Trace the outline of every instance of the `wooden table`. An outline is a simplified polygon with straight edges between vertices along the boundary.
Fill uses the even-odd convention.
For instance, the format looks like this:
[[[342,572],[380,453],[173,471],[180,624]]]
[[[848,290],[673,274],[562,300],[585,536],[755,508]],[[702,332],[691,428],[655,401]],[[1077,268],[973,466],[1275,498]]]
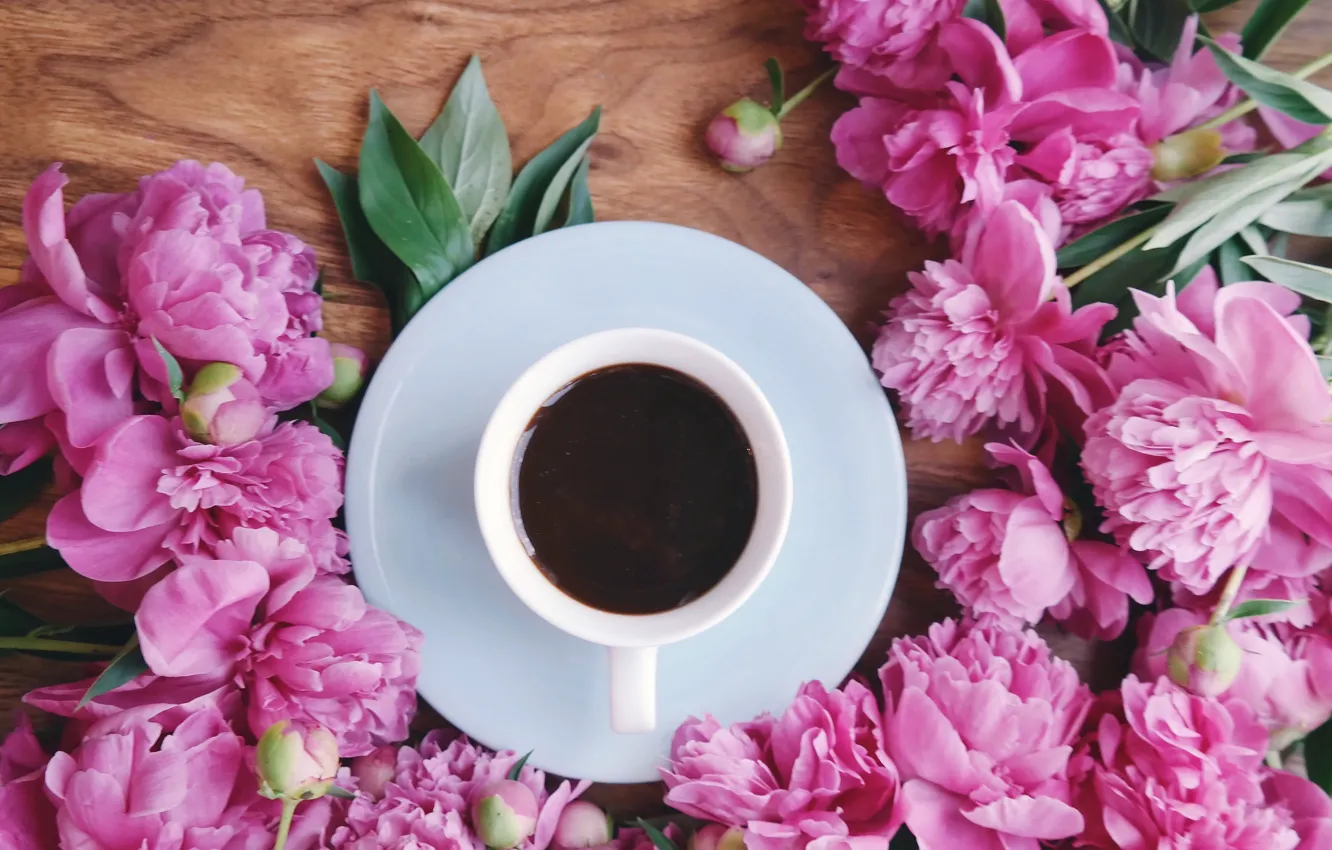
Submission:
[[[469,0],[453,2],[383,2],[267,0],[129,2],[4,0],[0,16],[0,285],[16,282],[26,251],[20,227],[20,203],[30,181],[55,159],[66,163],[68,201],[90,192],[131,190],[136,178],[183,158],[223,161],[264,193],[271,226],[296,233],[314,246],[326,269],[326,336],[382,355],[389,343],[387,316],[377,292],[350,279],[338,221],[310,160],[317,155],[339,166],[354,166],[370,88],[376,86],[410,130],[423,130],[471,53],[479,54],[520,163],[600,103],[604,106],[603,131],[592,148],[591,186],[599,219],[655,219],[696,227],[733,239],[773,259],[812,287],[868,346],[878,315],[905,285],[905,273],[942,250],[908,228],[883,199],[838,170],[828,138],[829,128],[853,100],[827,89],[785,122],[786,147],[772,164],[747,176],[730,176],[713,165],[701,141],[703,127],[718,110],[745,93],[766,97],[763,59],[778,56],[798,86],[826,67],[826,59],[801,37],[802,13],[795,0]],[[979,444],[906,443],[912,515],[986,481]],[[886,619],[860,665],[872,673],[895,636],[917,633],[955,608],[918,556],[908,554]],[[63,571],[0,584],[18,603],[59,622],[115,615],[78,575]],[[0,731],[24,691],[81,676],[81,667],[13,655],[0,660]],[[1295,68],[1325,51],[1332,31],[1332,4],[1315,2],[1277,48],[1276,66]],[[50,495],[0,528],[0,542],[41,535]],[[1088,645],[1058,637],[1057,648],[1100,681],[1118,681],[1117,665],[1093,665]],[[1248,0],[1211,21],[1220,30],[1235,30],[1254,3]],[[609,801],[632,809],[643,796],[622,794]]]

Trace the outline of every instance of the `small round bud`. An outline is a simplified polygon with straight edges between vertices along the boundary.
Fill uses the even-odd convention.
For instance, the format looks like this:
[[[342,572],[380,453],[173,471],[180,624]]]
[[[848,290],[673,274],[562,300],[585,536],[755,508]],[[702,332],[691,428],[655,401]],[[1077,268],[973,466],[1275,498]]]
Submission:
[[[488,787],[474,802],[471,812],[474,832],[492,850],[510,850],[523,842],[535,832],[538,805],[535,795],[526,785],[514,780],[503,780]]]
[[[383,797],[386,784],[396,776],[397,748],[390,746],[381,746],[364,756],[357,757],[351,761],[350,773],[357,781],[357,789],[375,800]]]
[[[582,850],[607,844],[612,840],[612,824],[606,812],[591,802],[576,799],[564,808],[557,823],[551,845],[558,850]]]
[[[743,831],[737,828],[711,823],[700,827],[689,839],[688,850],[745,850]]]
[[[749,171],[767,162],[782,146],[783,138],[779,121],[769,109],[746,97],[728,107],[710,122],[705,137],[708,147],[718,159],[722,169],[734,172]]]
[[[333,383],[316,398],[316,403],[321,407],[333,409],[343,406],[354,398],[363,385],[368,369],[368,361],[363,351],[352,346],[335,343],[329,346],[333,361],[334,373]]]
[[[1222,625],[1199,625],[1184,629],[1176,637],[1167,652],[1167,669],[1170,679],[1176,684],[1204,697],[1216,697],[1228,690],[1239,674],[1243,661],[1243,651]]]
[[[1220,133],[1215,130],[1198,128],[1171,136],[1153,146],[1154,163],[1151,174],[1153,179],[1165,182],[1188,179],[1205,173],[1220,164],[1227,154]]]
[[[326,728],[283,720],[270,726],[259,740],[255,755],[261,795],[270,799],[308,800],[324,796],[331,786],[339,768],[339,759],[336,739]]]

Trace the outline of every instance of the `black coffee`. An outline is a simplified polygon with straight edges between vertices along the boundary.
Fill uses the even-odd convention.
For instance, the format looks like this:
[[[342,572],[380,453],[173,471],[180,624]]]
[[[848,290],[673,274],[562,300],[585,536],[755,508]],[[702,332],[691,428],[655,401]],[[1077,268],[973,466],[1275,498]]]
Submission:
[[[558,588],[584,604],[613,613],[648,614],[680,607],[713,588],[734,565],[749,539],[757,508],[757,476],[751,446],[735,416],[716,394],[684,373],[653,365],[628,363],[587,373],[555,394],[533,418],[518,450],[513,485],[516,518],[532,559]]]

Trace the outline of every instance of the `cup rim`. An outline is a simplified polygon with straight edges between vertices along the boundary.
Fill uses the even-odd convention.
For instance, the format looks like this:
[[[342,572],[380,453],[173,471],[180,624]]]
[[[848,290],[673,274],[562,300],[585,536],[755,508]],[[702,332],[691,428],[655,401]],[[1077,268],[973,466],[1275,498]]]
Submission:
[[[628,327],[597,332],[572,340],[549,352],[528,367],[506,391],[492,413],[482,435],[475,468],[474,497],[479,526],[491,559],[504,581],[527,607],[560,630],[596,644],[625,647],[659,646],[682,640],[718,624],[743,604],[767,577],[783,544],[791,512],[793,487],[789,448],[775,412],[755,382],[738,364],[707,344],[684,334],[654,328]],[[649,614],[619,614],[596,609],[564,593],[543,574],[526,551],[514,514],[513,467],[520,441],[534,415],[551,396],[584,373],[611,366],[641,362],[677,370],[699,381],[720,397],[741,424],[754,456],[758,487],[756,513],[750,536],[735,565],[709,591],[680,607]]]

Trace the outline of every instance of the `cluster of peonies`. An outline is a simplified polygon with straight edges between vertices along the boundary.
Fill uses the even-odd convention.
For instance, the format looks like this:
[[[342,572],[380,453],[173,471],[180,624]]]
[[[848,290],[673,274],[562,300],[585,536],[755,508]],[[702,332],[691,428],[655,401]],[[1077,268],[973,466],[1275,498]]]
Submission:
[[[327,728],[342,756],[357,756],[405,738],[415,707],[421,633],[369,604],[347,580],[346,539],[333,523],[342,503],[343,453],[315,424],[278,414],[316,399],[336,404],[356,393],[364,367],[363,354],[315,335],[323,326],[314,252],[293,235],[266,228],[262,197],[223,166],[183,162],[142,180],[136,193],[86,196],[65,213],[58,165],[38,177],[24,202],[23,221],[30,252],[19,284],[0,290],[0,434],[0,473],[10,474],[53,452],[66,491],[47,520],[47,541],[110,601],[134,614],[138,648],[149,671],[85,703],[92,679],[33,691],[26,702],[69,719],[65,750],[47,761],[24,726],[9,737],[0,774],[0,809],[20,816],[0,818],[19,847],[48,848],[56,831],[64,847],[255,848],[270,846],[281,806],[258,796],[251,764],[256,741],[274,724],[290,721]],[[322,845],[331,803],[306,806],[291,840],[299,848]]]

